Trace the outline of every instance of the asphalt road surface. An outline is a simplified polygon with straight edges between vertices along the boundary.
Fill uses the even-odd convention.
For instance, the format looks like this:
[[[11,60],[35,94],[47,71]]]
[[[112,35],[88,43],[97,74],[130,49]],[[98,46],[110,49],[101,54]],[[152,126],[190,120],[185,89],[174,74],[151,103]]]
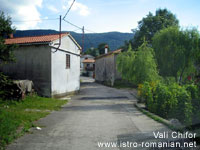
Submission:
[[[61,110],[53,112],[45,118],[39,120],[37,123],[41,126],[42,130],[37,130],[33,128],[31,133],[26,134],[15,141],[6,148],[9,150],[98,150],[116,150],[149,149],[145,142],[150,140],[155,141],[153,134],[154,131],[166,131],[169,129],[147,117],[139,111],[133,105],[136,101],[135,97],[129,92],[124,90],[120,90],[104,86],[93,82],[93,80],[88,78],[82,78],[83,81],[80,92],[70,100],[68,104],[64,105]],[[105,144],[101,142],[107,142],[106,147]]]

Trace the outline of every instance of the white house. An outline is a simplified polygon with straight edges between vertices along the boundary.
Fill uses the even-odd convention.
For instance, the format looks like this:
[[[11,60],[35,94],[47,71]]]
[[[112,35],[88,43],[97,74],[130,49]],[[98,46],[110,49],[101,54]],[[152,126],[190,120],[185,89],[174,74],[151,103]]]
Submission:
[[[14,55],[16,59],[16,62],[7,64],[1,66],[0,70],[9,75],[15,79],[23,80],[25,79],[32,80],[36,91],[39,95],[48,97],[63,96],[71,92],[78,91],[80,87],[80,52],[81,48],[79,45],[69,33],[64,33],[59,36],[59,34],[28,37],[14,38],[6,39],[5,44],[19,44],[18,48],[14,51]],[[59,39],[61,39],[60,45],[59,43]]]
[[[81,67],[82,71],[84,67],[83,61],[86,59],[90,59],[94,60],[95,57],[91,55],[87,55],[89,54],[85,55],[82,55],[81,58]]]

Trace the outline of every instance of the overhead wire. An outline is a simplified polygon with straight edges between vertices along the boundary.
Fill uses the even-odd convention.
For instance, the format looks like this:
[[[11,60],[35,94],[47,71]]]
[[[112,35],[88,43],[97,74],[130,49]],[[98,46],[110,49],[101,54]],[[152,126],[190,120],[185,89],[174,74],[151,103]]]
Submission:
[[[78,31],[79,29],[82,30],[82,28],[80,26],[76,25],[75,24],[68,21],[64,19],[65,22],[77,28]],[[85,36],[88,40],[90,44],[91,45],[93,45],[90,47],[94,47],[92,46],[96,44],[92,44],[91,40],[88,38],[87,34],[86,33]],[[95,33],[97,34],[97,32],[91,30],[86,28],[84,28],[84,30],[89,32],[92,33],[90,32]],[[114,39],[119,42],[124,42],[124,40]]]
[[[77,28],[82,30],[82,28],[68,21],[64,19],[63,18],[64,21],[73,26]]]
[[[45,21],[58,20],[60,18],[54,18],[50,19],[45,19],[31,20],[25,20],[21,21],[15,20],[11,22],[34,22]]]
[[[76,0],[73,0],[72,4],[71,5],[65,15],[64,14],[63,21],[71,9],[75,1]]]

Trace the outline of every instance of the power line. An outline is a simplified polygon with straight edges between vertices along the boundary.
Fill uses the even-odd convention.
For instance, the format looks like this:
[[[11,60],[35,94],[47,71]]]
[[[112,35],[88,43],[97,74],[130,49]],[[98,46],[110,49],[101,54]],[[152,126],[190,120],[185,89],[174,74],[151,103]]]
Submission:
[[[73,0],[72,4],[71,5],[66,13],[63,18],[63,21],[67,15],[72,7],[75,1],[76,0]]]
[[[77,28],[78,31],[79,29],[83,31],[83,28],[79,27],[79,26],[72,23],[64,19],[65,22]],[[97,32],[90,30],[86,28],[84,28],[84,30],[90,32],[98,34],[97,33]],[[95,45],[93,44],[92,43],[89,39],[87,35],[87,34],[84,33],[85,36],[88,40],[90,44],[91,45]],[[114,39],[113,37],[113,39],[119,42],[124,42],[125,40]]]
[[[63,18],[64,21],[73,26],[81,30],[82,30],[82,28],[68,21],[64,19]]]
[[[74,32],[79,30],[81,29],[77,29],[73,30],[68,32]]]
[[[42,19],[38,20],[40,19],[36,20],[31,20],[17,21],[11,21],[14,22],[33,22],[46,21],[54,20],[58,20],[60,18],[56,18],[52,19]]]
[[[70,22],[64,19],[65,22],[81,30],[82,30],[82,27],[81,27]],[[86,28],[84,30],[89,32],[98,33],[96,32],[95,32]]]

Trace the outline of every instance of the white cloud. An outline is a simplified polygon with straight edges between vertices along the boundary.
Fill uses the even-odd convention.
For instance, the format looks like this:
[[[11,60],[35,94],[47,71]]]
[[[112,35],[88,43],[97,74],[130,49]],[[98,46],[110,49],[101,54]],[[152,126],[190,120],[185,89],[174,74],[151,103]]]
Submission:
[[[67,10],[67,8],[64,4],[62,7],[63,10]]]
[[[13,24],[17,27],[17,29],[23,30],[26,29],[30,29],[37,28],[38,21],[26,21],[28,20],[40,20],[40,14],[37,9],[37,7],[42,7],[42,1],[44,0],[14,0],[10,1],[6,0],[0,0],[0,10],[4,11],[4,12],[10,16],[11,16],[13,22],[14,21],[21,21],[21,22],[17,22]],[[27,22],[22,22],[24,21],[25,21]]]
[[[52,11],[56,13],[58,13],[60,11],[52,5],[48,5],[47,8]]]
[[[72,7],[71,11],[72,9],[72,11],[76,11],[80,14],[78,15],[84,16],[88,16],[90,13],[89,8],[85,5],[81,3],[75,1],[73,6]],[[69,0],[68,2],[68,6],[72,6],[71,5],[73,1],[74,0]]]

